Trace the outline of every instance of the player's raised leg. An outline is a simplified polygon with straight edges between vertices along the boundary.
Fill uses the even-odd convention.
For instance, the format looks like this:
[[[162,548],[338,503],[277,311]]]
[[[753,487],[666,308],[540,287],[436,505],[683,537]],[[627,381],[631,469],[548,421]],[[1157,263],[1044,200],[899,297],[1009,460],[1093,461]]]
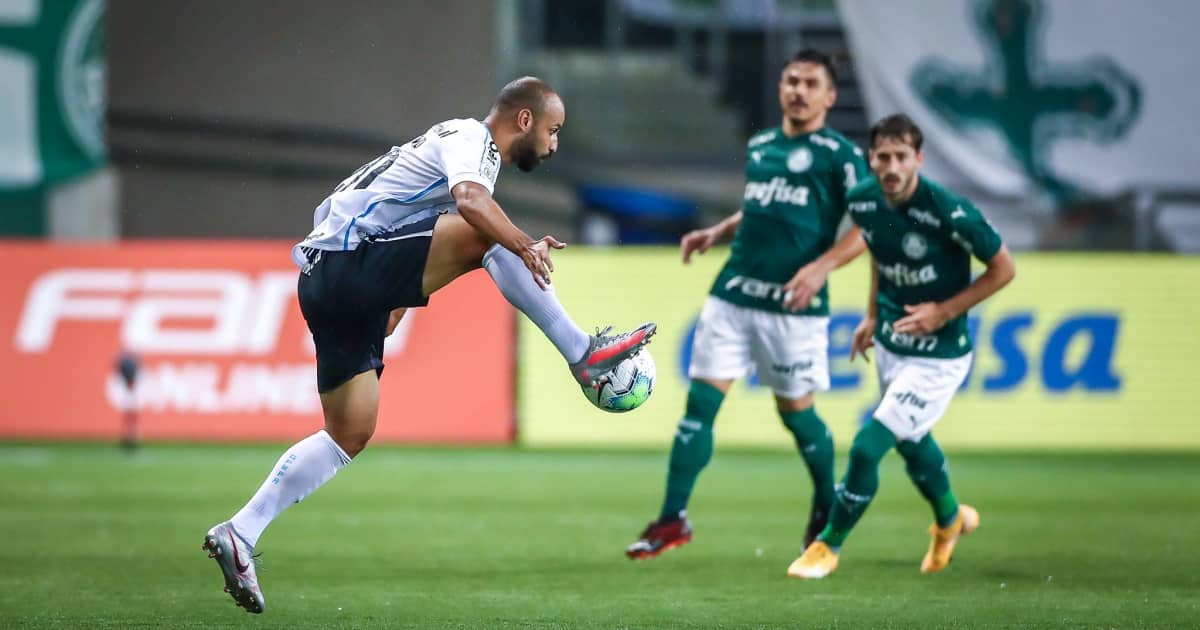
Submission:
[[[646,323],[631,331],[611,335],[605,330],[591,336],[576,325],[558,299],[553,287],[547,283],[539,283],[523,259],[499,244],[494,244],[459,215],[448,214],[440,217],[435,227],[423,281],[423,289],[428,296],[458,276],[481,266],[487,271],[505,298],[539,327],[569,364],[572,374],[581,385],[590,386],[601,375],[626,358],[635,354],[648,342],[657,329],[653,323]],[[544,249],[558,242],[551,237],[545,237],[541,242]]]

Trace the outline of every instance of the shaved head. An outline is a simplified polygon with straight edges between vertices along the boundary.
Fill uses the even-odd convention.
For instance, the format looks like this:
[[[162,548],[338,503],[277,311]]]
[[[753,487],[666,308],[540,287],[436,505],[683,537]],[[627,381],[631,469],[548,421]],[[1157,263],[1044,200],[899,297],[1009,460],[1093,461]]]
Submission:
[[[543,80],[529,75],[511,81],[500,91],[485,121],[504,157],[504,162],[516,164],[522,171],[531,171],[541,162],[551,157],[558,148],[558,133],[565,121],[565,110],[561,97]]]
[[[498,114],[502,114],[523,109],[528,109],[536,115],[541,114],[545,108],[547,101],[552,97],[557,99],[557,95],[548,83],[538,78],[531,76],[526,76],[514,80],[504,86],[496,98],[491,111]]]

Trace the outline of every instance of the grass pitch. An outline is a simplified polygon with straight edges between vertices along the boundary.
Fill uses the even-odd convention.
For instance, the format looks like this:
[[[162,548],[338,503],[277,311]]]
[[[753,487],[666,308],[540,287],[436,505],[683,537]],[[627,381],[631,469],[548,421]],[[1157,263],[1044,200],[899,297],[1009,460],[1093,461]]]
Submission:
[[[844,548],[840,570],[824,581],[797,583],[783,573],[798,552],[810,489],[801,461],[789,452],[720,451],[701,479],[691,509],[697,535],[693,543],[654,560],[631,563],[621,553],[657,509],[665,473],[665,453],[511,450],[370,449],[322,490],[275,521],[260,543],[267,613],[252,617],[233,606],[214,563],[199,549],[204,531],[242,505],[271,468],[280,447],[151,446],[132,456],[100,445],[6,445],[0,456],[0,627],[772,628],[861,628],[1198,627],[1200,619],[1200,455],[950,454],[952,477],[958,496],[981,509],[982,529],[962,542],[952,567],[936,577],[917,573],[931,516],[893,454],[884,462],[880,495]]]

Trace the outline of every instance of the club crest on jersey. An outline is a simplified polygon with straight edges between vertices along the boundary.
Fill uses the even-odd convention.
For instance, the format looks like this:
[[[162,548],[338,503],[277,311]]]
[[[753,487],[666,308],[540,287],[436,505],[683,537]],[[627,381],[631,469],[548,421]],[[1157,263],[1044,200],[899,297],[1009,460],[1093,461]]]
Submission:
[[[788,156],[787,163],[788,170],[794,173],[800,173],[809,169],[813,161],[813,157],[811,151],[806,147],[799,147]]]
[[[921,234],[914,232],[907,232],[902,239],[901,246],[904,253],[911,259],[920,259],[924,257],[927,251],[927,243],[925,239]]]

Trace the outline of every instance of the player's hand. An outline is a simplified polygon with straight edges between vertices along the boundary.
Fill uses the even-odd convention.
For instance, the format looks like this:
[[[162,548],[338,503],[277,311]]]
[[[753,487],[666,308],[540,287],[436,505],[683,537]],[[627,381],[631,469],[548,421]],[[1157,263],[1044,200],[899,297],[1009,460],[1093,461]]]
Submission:
[[[784,286],[784,298],[783,305],[785,309],[794,312],[808,307],[821,288],[826,282],[829,271],[821,264],[814,262],[801,268]]]
[[[550,255],[550,249],[562,249],[567,246],[549,234],[529,244],[521,251],[521,257],[525,264],[532,274],[535,281],[541,289],[545,290],[551,283],[550,274],[555,270]]]
[[[703,254],[715,244],[719,236],[714,230],[708,228],[690,231],[682,237],[680,243],[682,254],[682,261],[686,264],[690,263],[690,259],[693,252]]]
[[[868,363],[871,361],[865,351],[874,346],[874,331],[876,323],[875,319],[871,317],[864,317],[854,331],[852,338],[850,361],[853,362],[856,355],[861,355],[864,361]]]
[[[896,321],[893,325],[893,329],[897,332],[912,335],[927,335],[935,332],[944,326],[946,322],[950,319],[949,315],[939,303],[933,302],[926,302],[915,305],[905,305],[904,308],[908,315]]]

